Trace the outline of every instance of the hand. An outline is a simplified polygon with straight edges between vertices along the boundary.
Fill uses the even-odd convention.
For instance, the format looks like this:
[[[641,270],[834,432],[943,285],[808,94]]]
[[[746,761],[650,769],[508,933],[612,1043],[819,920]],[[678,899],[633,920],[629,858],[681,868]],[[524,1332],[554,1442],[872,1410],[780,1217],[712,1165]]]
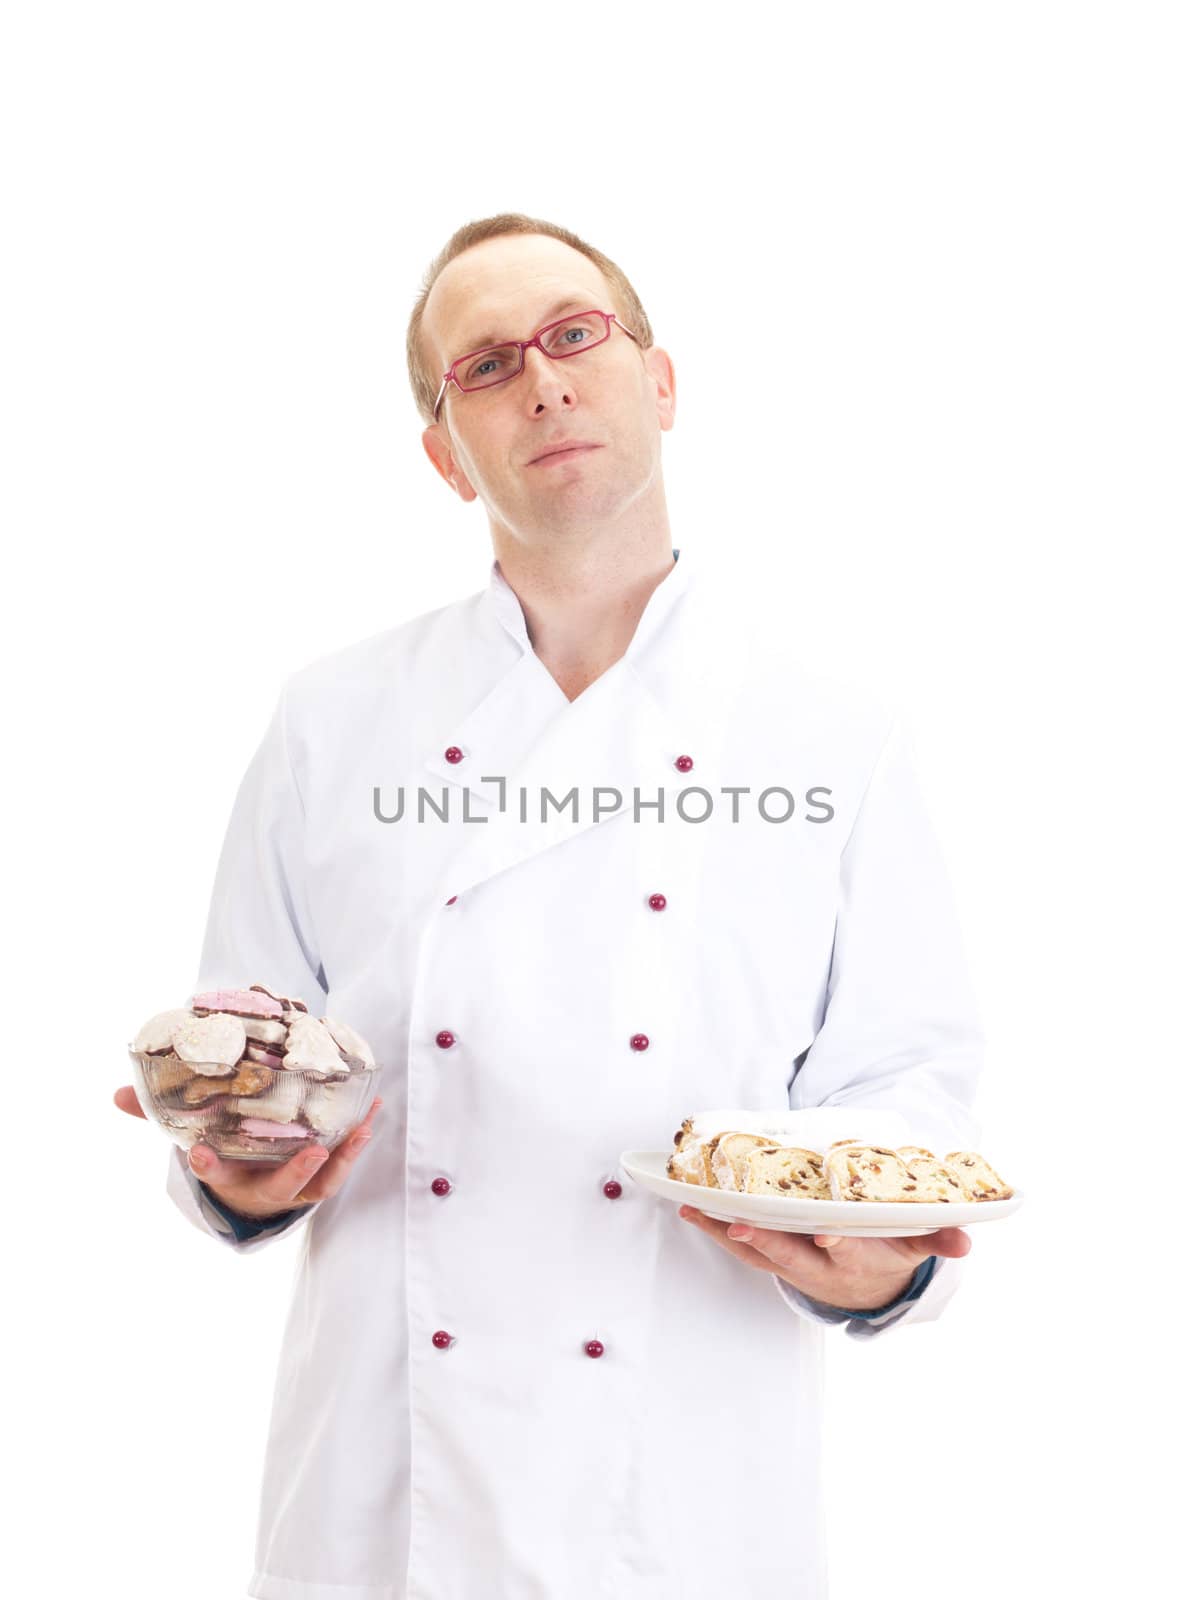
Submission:
[[[317,1145],[297,1153],[283,1163],[221,1159],[208,1145],[197,1143],[188,1152],[190,1168],[222,1203],[242,1216],[261,1220],[329,1198],[344,1184],[357,1158],[371,1136],[371,1123],[383,1101],[377,1096],[362,1122],[349,1130],[332,1152]],[[116,1090],[113,1102],[125,1113],[145,1119],[132,1085]]]
[[[962,1228],[945,1228],[923,1236],[866,1238],[788,1233],[710,1219],[692,1207],[682,1206],[678,1213],[747,1265],[775,1274],[810,1298],[831,1307],[847,1310],[875,1310],[888,1304],[906,1289],[919,1265],[930,1256],[961,1257],[970,1253],[971,1240]]]

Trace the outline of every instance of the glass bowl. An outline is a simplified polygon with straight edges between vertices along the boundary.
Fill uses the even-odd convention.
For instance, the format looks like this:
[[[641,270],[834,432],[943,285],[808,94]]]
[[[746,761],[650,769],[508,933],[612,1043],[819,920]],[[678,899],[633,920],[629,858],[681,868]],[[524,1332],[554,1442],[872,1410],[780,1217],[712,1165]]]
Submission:
[[[224,1159],[280,1163],[313,1144],[331,1149],[365,1116],[374,1096],[378,1065],[357,1067],[334,1077],[311,1071],[276,1068],[243,1062],[220,1077],[201,1074],[173,1053],[148,1055],[130,1048],[136,1098],[147,1119],[157,1124],[185,1151],[201,1141]]]

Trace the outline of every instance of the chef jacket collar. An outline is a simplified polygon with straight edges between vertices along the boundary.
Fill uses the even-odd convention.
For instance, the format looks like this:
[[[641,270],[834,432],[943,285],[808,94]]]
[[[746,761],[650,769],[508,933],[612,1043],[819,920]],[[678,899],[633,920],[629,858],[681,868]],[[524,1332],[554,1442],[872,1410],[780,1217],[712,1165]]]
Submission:
[[[660,617],[692,582],[693,568],[689,560],[681,562],[679,549],[673,549],[674,568],[656,587],[648,600],[626,653],[626,659],[633,658],[656,628]],[[501,625],[525,652],[533,651],[522,607],[517,596],[503,575],[498,559],[494,559],[491,566],[488,591],[492,611]]]
[[[488,590],[475,601],[520,647],[520,653],[474,708],[445,732],[443,745],[429,752],[424,768],[449,787],[468,791],[472,821],[486,815],[489,825],[464,828],[465,846],[446,867],[445,893],[456,893],[630,810],[637,791],[644,806],[662,789],[668,809],[686,786],[714,784],[722,727],[735,674],[714,598],[682,555],[652,593],[625,654],[571,702],[533,650],[518,599],[494,561]],[[534,820],[542,785],[559,798],[577,785],[581,804],[577,818],[566,812]],[[618,790],[622,804],[597,816],[591,799],[599,789]],[[520,822],[515,791],[521,787],[529,794],[529,821]],[[498,774],[508,781],[504,806],[494,780]],[[690,765],[676,766],[680,756],[690,757]]]

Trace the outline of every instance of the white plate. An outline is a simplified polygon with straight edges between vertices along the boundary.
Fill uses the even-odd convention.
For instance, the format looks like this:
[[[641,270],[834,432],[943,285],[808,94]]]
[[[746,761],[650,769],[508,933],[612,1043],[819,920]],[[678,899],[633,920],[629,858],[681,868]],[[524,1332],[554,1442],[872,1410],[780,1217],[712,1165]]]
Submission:
[[[859,1201],[844,1202],[793,1199],[785,1196],[747,1194],[681,1182],[665,1176],[671,1151],[633,1151],[623,1153],[619,1162],[626,1173],[636,1183],[673,1202],[688,1205],[719,1221],[739,1221],[769,1230],[799,1233],[876,1237],[925,1235],[946,1227],[958,1227],[998,1220],[1014,1213],[1025,1196],[1018,1189],[1009,1200],[956,1203],[890,1203]]]

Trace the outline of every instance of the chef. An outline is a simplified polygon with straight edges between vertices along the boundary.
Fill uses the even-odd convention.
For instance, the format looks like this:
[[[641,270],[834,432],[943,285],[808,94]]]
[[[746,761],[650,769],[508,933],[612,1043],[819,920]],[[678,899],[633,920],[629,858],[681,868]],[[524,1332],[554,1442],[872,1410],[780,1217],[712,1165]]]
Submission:
[[[802,647],[762,637],[669,531],[660,446],[675,417],[675,374],[628,279],[604,254],[555,225],[509,214],[460,229],[431,268],[410,325],[410,368],[429,460],[455,495],[485,506],[495,558],[482,591],[321,658],[290,676],[237,797],[217,871],[197,990],[265,984],[364,1033],[381,1064],[379,1099],[354,1135],[319,1166],[238,1167],[203,1147],[170,1153],[168,1192],[197,1227],[246,1255],[300,1231],[299,1275],[279,1358],[250,1595],[279,1600],[728,1600],[731,1595],[813,1600],[827,1593],[820,1462],[823,1340],[830,1325],[859,1340],[936,1317],[954,1292],[970,1242],[957,1228],[909,1239],[814,1238],[722,1224],[635,1186],[619,1165],[621,1151],[667,1149],[684,1116],[710,1108],[892,1110],[937,1153],[971,1145],[981,1040],[945,873],[893,710],[804,666]],[[711,338],[733,337],[729,317],[714,305]]]

